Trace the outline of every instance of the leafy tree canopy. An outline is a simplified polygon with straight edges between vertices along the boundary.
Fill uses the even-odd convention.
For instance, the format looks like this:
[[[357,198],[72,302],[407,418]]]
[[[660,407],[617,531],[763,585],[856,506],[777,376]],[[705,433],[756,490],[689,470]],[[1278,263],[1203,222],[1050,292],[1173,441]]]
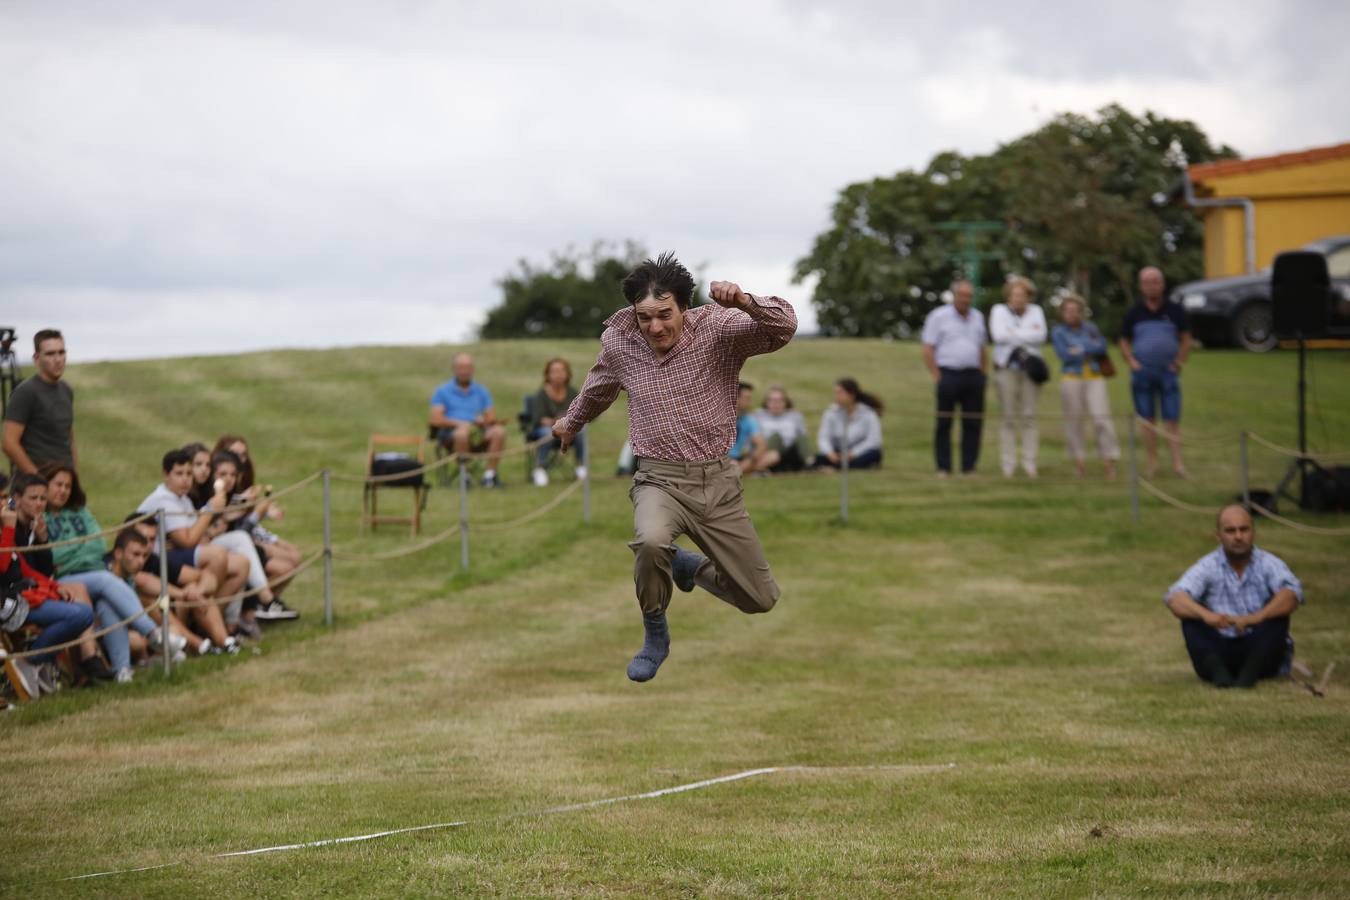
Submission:
[[[978,259],[977,302],[984,308],[998,301],[1002,283],[1011,274],[1025,275],[1037,283],[1041,302],[1066,289],[1087,297],[1104,329],[1113,331],[1134,293],[1134,273],[1144,265],[1159,265],[1173,284],[1202,276],[1202,232],[1199,220],[1188,208],[1155,202],[1158,195],[1167,194],[1188,165],[1236,156],[1231,147],[1214,145],[1195,123],[1145,113],[1139,117],[1114,104],[1090,116],[1062,113],[1041,128],[985,155],[967,157],[950,151],[936,155],[922,172],[906,171],[843,188],[833,208],[831,224],[796,266],[796,281],[817,277],[813,299],[822,334],[904,337],[916,332],[955,276],[969,273],[969,260]]]
[[[554,254],[548,266],[539,269],[523,258],[515,269],[498,282],[503,292],[503,301],[490,311],[480,335],[488,339],[534,337],[545,338],[593,337],[599,334],[606,318],[625,304],[619,287],[624,277],[650,254],[638,243],[627,241],[620,247],[602,242],[595,243],[587,253],[570,249]]]

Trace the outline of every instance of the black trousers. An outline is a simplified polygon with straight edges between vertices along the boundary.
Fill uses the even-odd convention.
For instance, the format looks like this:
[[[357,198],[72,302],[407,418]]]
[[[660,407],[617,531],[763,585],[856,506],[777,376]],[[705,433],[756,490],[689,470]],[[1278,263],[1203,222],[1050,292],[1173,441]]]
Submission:
[[[1225,637],[1202,621],[1182,620],[1182,634],[1195,672],[1202,680],[1219,684],[1238,684],[1251,687],[1259,679],[1276,677],[1286,654],[1289,621],[1288,616],[1265,621],[1253,627],[1249,633],[1235,638]]]
[[[951,434],[954,417],[950,415],[959,406],[963,413],[983,414],[986,376],[977,369],[954,369],[942,368],[936,390],[938,416],[935,424],[934,445],[936,465],[939,471],[950,472],[952,468],[951,447]],[[979,455],[983,418],[963,418],[961,420],[961,472],[972,472],[976,467]]]

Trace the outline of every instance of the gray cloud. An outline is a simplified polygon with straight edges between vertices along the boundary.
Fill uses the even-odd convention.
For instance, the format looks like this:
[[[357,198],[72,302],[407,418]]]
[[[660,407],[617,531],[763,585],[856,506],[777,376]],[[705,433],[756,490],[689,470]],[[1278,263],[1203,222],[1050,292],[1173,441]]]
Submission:
[[[807,290],[788,284],[791,262],[807,250],[842,184],[922,163],[938,149],[984,152],[1064,109],[1088,111],[1112,100],[1196,120],[1214,136],[1252,154],[1343,140],[1350,120],[1339,94],[1350,78],[1344,54],[1330,52],[1333,34],[1344,35],[1347,14],[1331,4],[1249,5],[1137,3],[1098,13],[1079,4],[1039,5],[1034,14],[989,4],[760,3],[686,3],[678,14],[639,4],[319,3],[6,4],[0,11],[0,103],[8,133],[0,148],[0,316],[32,329],[54,322],[82,332],[75,356],[163,355],[176,310],[195,320],[228,303],[248,326],[195,331],[192,352],[290,345],[463,338],[497,297],[495,282],[522,256],[541,262],[556,248],[630,237],[708,264],[710,277],[733,277],[804,302]],[[355,325],[392,308],[407,325]]]

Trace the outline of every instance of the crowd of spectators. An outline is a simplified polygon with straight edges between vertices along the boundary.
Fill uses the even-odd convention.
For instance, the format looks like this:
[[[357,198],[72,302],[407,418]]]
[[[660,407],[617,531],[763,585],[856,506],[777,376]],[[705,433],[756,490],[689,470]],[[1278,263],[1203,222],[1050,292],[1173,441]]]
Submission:
[[[78,471],[74,424],[74,393],[63,379],[67,351],[60,331],[45,330],[35,334],[35,375],[18,384],[6,407],[2,446],[16,474],[0,482],[0,583],[5,603],[0,624],[11,647],[38,651],[78,640],[66,654],[68,680],[77,685],[132,681],[135,667],[165,653],[180,663],[190,656],[237,654],[242,644],[263,639],[260,623],[298,617],[280,598],[301,557],[298,549],[263,526],[282,519],[285,511],[267,499],[271,488],[257,483],[246,440],[236,434],[221,435],[213,450],[198,442],[162,454],[160,481],[137,508],[106,531],[94,514]],[[61,680],[60,652],[5,658],[5,673],[24,700],[54,691]],[[159,611],[161,556],[171,605],[166,616]],[[166,534],[158,534],[156,515],[163,510]]]

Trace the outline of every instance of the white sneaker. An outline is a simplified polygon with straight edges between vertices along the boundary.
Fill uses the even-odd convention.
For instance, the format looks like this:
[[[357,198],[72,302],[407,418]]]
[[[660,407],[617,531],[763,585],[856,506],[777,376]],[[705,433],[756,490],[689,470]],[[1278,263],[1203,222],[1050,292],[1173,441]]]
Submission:
[[[575,477],[579,480],[584,480],[587,476],[587,468],[583,465],[575,467]]]
[[[208,638],[204,638],[196,649],[197,656],[204,656],[209,653],[213,646],[212,641]]]
[[[546,487],[549,483],[549,478],[546,470],[540,467],[533,468],[532,477],[533,484],[537,487]]]
[[[116,671],[115,680],[116,683],[121,684],[130,683],[133,679],[133,674],[131,668],[123,668]]]
[[[14,658],[4,660],[4,668],[20,700],[28,700],[37,699],[43,691],[39,682],[37,667],[26,658]]]

